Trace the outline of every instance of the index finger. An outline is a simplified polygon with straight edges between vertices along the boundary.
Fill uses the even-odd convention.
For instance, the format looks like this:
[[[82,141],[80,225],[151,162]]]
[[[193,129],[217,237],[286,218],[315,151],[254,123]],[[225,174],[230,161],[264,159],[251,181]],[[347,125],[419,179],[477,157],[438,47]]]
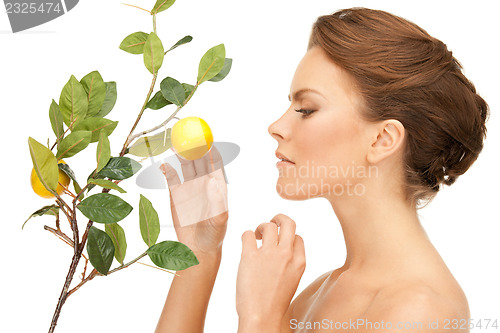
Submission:
[[[187,160],[183,158],[177,154],[175,154],[175,155],[180,162],[184,180],[184,182],[186,182],[190,180],[193,180],[197,175],[195,167],[194,162],[193,160]]]
[[[272,218],[270,222],[274,223],[280,228],[279,233],[278,244],[282,246],[288,246],[292,248],[294,243],[295,238],[296,226],[295,222],[289,217],[283,214],[278,214]]]
[[[206,156],[208,160],[208,172],[211,173],[219,169],[224,169],[223,166],[223,162],[222,157],[215,145],[212,145],[212,146],[210,150]]]

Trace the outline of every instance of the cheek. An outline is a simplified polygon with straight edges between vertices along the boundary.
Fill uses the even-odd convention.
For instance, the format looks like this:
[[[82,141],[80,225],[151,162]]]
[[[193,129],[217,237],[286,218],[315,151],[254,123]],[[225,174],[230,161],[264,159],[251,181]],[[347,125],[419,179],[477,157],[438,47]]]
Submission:
[[[301,153],[301,161],[315,161],[315,163],[322,165],[334,165],[350,163],[358,159],[361,151],[361,138],[359,125],[354,120],[347,117],[326,115],[326,116],[309,119],[309,121],[299,135],[300,139],[297,143]]]

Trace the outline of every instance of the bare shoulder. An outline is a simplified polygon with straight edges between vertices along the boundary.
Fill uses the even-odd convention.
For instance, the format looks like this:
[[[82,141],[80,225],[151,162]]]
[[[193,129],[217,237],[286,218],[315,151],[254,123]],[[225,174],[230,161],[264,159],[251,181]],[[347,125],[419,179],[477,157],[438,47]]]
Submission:
[[[310,298],[313,294],[317,292],[317,291],[327,278],[331,275],[333,271],[330,271],[323,274],[317,278],[312,282],[298,295],[295,298],[292,302],[290,306],[289,310],[293,310],[293,309],[297,304],[301,304],[305,300]]]
[[[385,330],[389,332],[396,331],[400,332],[402,328],[412,330],[417,330],[424,333],[455,332],[470,332],[467,330],[461,329],[453,330],[452,325],[448,325],[451,319],[468,319],[469,315],[467,302],[466,299],[458,302],[454,299],[440,293],[429,286],[421,283],[415,284],[404,285],[381,289],[376,295],[364,313],[365,320],[379,323],[383,321],[387,325],[391,325],[393,329]],[[373,327],[373,332],[379,331]],[[369,328],[366,332],[372,332]]]
[[[289,324],[290,320],[294,318],[302,318],[308,311],[310,309],[313,302],[313,297],[317,292],[323,284],[335,271],[330,271],[323,274],[317,278],[312,282],[301,292],[294,299],[291,303],[288,309],[283,318],[282,332],[287,332],[291,331]]]
[[[310,284],[305,288],[303,292],[307,292],[312,293],[316,292],[319,288],[329,276],[330,276],[336,271],[329,271],[321,275],[317,278]]]

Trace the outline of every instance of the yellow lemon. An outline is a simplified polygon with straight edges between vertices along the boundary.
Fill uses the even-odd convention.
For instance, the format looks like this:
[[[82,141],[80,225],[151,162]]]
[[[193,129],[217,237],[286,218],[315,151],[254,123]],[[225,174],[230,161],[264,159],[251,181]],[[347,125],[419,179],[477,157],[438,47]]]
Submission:
[[[31,174],[31,185],[34,192],[38,195],[44,198],[52,198],[55,196],[45,188],[41,182],[33,167]],[[59,195],[63,192],[63,188],[62,183],[66,188],[70,182],[70,178],[63,171],[59,170],[58,184],[56,190]],[[58,163],[62,163],[67,164],[61,159]]]
[[[191,116],[183,118],[176,122],[172,128],[171,133],[171,140],[172,148],[175,153],[188,160],[192,160],[199,159],[209,151],[213,143],[213,137],[212,132],[206,121],[198,117]]]

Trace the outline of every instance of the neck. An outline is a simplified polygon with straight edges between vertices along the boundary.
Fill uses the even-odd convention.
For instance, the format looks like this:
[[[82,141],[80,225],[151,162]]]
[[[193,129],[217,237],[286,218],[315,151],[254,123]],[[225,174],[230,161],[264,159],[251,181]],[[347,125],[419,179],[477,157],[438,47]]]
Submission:
[[[340,222],[344,236],[347,254],[344,269],[357,269],[384,270],[395,268],[401,269],[415,263],[421,251],[428,250],[430,243],[424,230],[420,224],[415,206],[413,207],[394,191],[382,191],[378,193],[367,193],[363,196],[335,197],[327,198],[331,204]]]

